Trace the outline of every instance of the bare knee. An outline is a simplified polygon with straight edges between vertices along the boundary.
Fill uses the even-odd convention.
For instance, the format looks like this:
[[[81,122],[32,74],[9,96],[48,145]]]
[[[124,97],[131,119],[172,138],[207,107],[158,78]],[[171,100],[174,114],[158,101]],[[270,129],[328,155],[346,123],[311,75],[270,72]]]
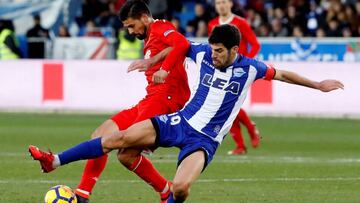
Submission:
[[[113,134],[109,136],[102,136],[102,140],[101,138],[103,148],[106,150],[110,151],[114,149],[121,149],[127,147],[127,142],[125,137],[126,137],[124,132],[123,131],[119,131],[119,132]]]
[[[190,187],[190,183],[189,183],[185,181],[175,181],[173,184],[173,193],[176,200],[179,200],[184,201],[189,195]]]
[[[111,135],[118,131],[118,127],[116,123],[110,119],[108,120],[107,120],[96,129],[91,135],[91,137],[92,139],[105,136]]]
[[[124,150],[119,150],[117,157],[121,164],[123,165],[130,170],[132,170],[132,168],[131,168],[134,162],[139,158],[141,151],[139,150],[140,151],[135,150],[131,150],[123,149]]]

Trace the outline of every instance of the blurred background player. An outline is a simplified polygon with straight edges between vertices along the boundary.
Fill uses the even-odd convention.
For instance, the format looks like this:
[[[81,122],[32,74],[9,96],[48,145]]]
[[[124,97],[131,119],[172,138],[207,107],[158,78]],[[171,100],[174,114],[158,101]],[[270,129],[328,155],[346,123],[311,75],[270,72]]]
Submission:
[[[223,24],[231,24],[235,26],[239,29],[241,36],[241,40],[239,46],[239,54],[250,58],[254,58],[260,49],[260,45],[257,39],[255,34],[252,30],[250,26],[245,19],[232,13],[233,1],[231,0],[215,0],[215,9],[219,16],[211,20],[208,24],[208,35],[210,35],[215,26]],[[247,114],[244,109],[241,109],[234,122],[230,130],[230,133],[236,143],[236,148],[233,150],[228,152],[229,155],[238,155],[245,154],[247,151],[243,136],[242,135],[240,123],[246,126],[249,135],[251,139],[252,148],[256,148],[260,142],[260,136],[259,132],[254,123]]]
[[[141,1],[126,1],[120,12],[120,17],[124,25],[128,30],[129,34],[133,35],[139,39],[144,40],[144,50],[145,60],[136,61],[132,66],[138,67],[143,66],[151,67],[144,73],[149,84],[146,88],[147,94],[135,107],[119,112],[96,129],[92,136],[94,138],[112,134],[120,130],[125,130],[134,123],[159,115],[174,112],[182,108],[190,95],[187,76],[183,65],[185,52],[189,46],[189,42],[180,34],[170,22],[163,20],[154,20],[146,4]],[[142,149],[121,149],[118,154],[118,158],[124,166],[135,173],[141,178],[155,189],[160,195],[161,199],[166,199],[170,191],[170,186],[165,178],[161,176],[148,159],[141,154]],[[81,181],[76,190],[79,202],[88,202],[89,197],[95,185],[107,162],[107,155],[89,161],[86,164]],[[173,48],[163,61],[161,56],[161,51],[169,47]]]

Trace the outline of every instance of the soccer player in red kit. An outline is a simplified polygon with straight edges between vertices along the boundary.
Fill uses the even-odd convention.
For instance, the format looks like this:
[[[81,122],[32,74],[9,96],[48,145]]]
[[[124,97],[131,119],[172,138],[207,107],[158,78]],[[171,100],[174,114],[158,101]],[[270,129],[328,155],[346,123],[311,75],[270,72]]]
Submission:
[[[233,4],[232,0],[215,0],[215,9],[219,16],[209,21],[208,26],[208,33],[210,37],[210,35],[215,26],[223,24],[231,24],[236,26],[239,30],[241,35],[241,39],[239,47],[239,54],[247,57],[252,58],[258,53],[260,49],[260,45],[255,35],[250,26],[245,19],[232,13],[231,10]],[[227,153],[233,155],[238,155],[247,153],[243,137],[241,132],[240,123],[244,124],[248,130],[251,139],[251,143],[254,148],[256,148],[260,141],[260,137],[259,132],[256,127],[244,110],[245,109],[241,109],[234,122],[230,130],[230,133],[237,145],[235,149]]]
[[[155,116],[174,112],[181,109],[190,96],[190,90],[188,85],[188,81],[184,65],[185,54],[190,44],[175,28],[170,22],[163,20],[154,20],[147,6],[144,2],[137,0],[130,0],[124,4],[119,14],[124,27],[128,29],[129,33],[144,41],[144,60],[137,61],[130,65],[128,71],[130,71],[134,68],[144,67],[145,74],[148,84],[146,88],[147,94],[137,105],[129,109],[120,112],[109,119],[96,129],[92,136],[94,138],[112,134],[120,130],[124,130],[133,124]],[[159,193],[162,200],[165,200],[170,192],[170,183],[163,177],[159,173],[148,159],[141,154],[142,149],[133,149],[119,149],[118,158],[124,166],[135,173],[141,178],[155,189]],[[89,202],[89,196],[105,166],[107,161],[107,155],[99,158],[87,161],[80,184],[75,192],[78,197],[78,202]],[[165,51],[167,55],[161,55]]]

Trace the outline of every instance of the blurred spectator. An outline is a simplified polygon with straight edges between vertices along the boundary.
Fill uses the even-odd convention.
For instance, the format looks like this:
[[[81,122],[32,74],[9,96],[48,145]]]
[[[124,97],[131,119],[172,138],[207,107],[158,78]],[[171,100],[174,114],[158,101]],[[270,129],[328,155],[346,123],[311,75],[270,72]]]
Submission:
[[[196,37],[207,37],[208,35],[207,23],[206,23],[203,21],[199,21],[198,25],[198,29],[196,31]]]
[[[284,28],[280,20],[281,19],[276,18],[272,20],[271,25],[271,29],[270,36],[275,37],[284,37],[288,36],[288,32],[286,28]]]
[[[317,38],[321,38],[326,37],[326,36],[325,32],[323,28],[318,28],[316,31],[316,36]]]
[[[260,37],[265,37],[269,36],[270,30],[269,31],[269,26],[266,24],[265,23],[261,24],[257,29],[256,27],[256,35]]]
[[[333,20],[332,18],[328,24],[328,26],[326,32],[326,36],[329,37],[340,37],[341,35],[341,29],[339,27],[339,23],[336,19],[335,17]]]
[[[319,27],[319,22],[318,17],[319,19],[317,12],[316,13],[317,6],[315,1],[311,1],[310,6],[310,11],[307,15],[307,27],[308,31],[311,36],[315,36],[317,28]]]
[[[295,26],[300,26],[302,30],[306,29],[306,22],[305,18],[296,11],[296,7],[294,6],[289,6],[288,5],[286,14],[287,22],[288,22],[287,27],[290,33],[292,33]]]
[[[21,58],[22,55],[19,48],[18,47],[18,43],[16,39],[14,31],[14,27],[12,23],[12,21],[6,20],[0,20],[0,60],[12,60],[16,59]]]
[[[95,23],[93,22],[95,21],[89,20],[86,24],[86,32],[85,36],[92,37],[103,37],[103,35],[100,30],[100,28],[96,27]]]
[[[260,26],[261,23],[262,25],[262,20],[260,14],[256,13],[253,9],[249,9],[247,12],[247,14],[246,19],[252,28],[256,28]]]
[[[200,24],[203,26],[205,24],[206,27],[207,25],[207,24],[210,20],[211,19],[211,15],[207,12],[203,4],[199,3],[196,3],[194,10],[195,14],[195,18],[189,22],[194,28],[195,30],[195,32],[197,32],[199,24],[199,22],[203,21],[204,23]],[[205,36],[207,36],[206,34]]]
[[[64,25],[60,25],[59,28],[58,33],[58,37],[70,37],[70,36],[67,26]]]
[[[351,28],[346,27],[342,29],[342,37],[352,37],[352,33],[350,29]]]
[[[148,3],[149,8],[152,14],[154,19],[166,19],[167,16],[166,15],[168,7],[168,0],[150,0]]]
[[[304,34],[301,27],[299,26],[295,26],[293,29],[292,36],[297,37],[295,38],[300,38],[304,36]]]
[[[185,30],[185,37],[195,37],[195,27],[190,23],[188,23]]]
[[[174,17],[171,21],[171,22],[174,26],[178,32],[184,35],[185,35],[185,30],[181,27],[180,20],[178,17]]]
[[[354,5],[346,5],[345,9],[345,13],[349,21],[349,26],[353,36],[359,36],[360,33],[357,32],[357,29],[360,25],[360,21],[359,23],[360,18],[357,19],[355,7]],[[359,16],[360,17],[360,14]]]
[[[141,54],[142,44],[141,40],[138,39],[134,36],[136,35],[131,35],[129,34],[127,29],[121,29],[119,33],[118,39],[119,45],[117,51],[117,59],[126,60],[132,60],[141,58]]]
[[[33,18],[34,22],[34,27],[29,30],[28,30],[26,35],[28,39],[28,57],[31,58],[44,58],[45,54],[45,45],[46,41],[49,36],[48,30],[42,27],[41,24],[41,19],[39,15],[35,15]]]

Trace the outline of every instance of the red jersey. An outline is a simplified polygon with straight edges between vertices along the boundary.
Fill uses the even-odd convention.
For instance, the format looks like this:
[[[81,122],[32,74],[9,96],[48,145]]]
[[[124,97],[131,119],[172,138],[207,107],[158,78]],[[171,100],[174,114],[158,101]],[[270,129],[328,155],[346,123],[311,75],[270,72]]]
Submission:
[[[214,27],[221,24],[231,24],[236,26],[239,30],[241,34],[241,39],[239,47],[239,53],[247,57],[252,58],[257,54],[260,49],[260,45],[256,37],[250,26],[245,19],[233,14],[233,16],[226,22],[220,22],[220,19],[221,18],[217,17],[208,22],[208,34],[210,35]],[[250,51],[248,45],[252,46]]]
[[[147,91],[147,95],[160,94],[165,94],[170,97],[183,104],[187,101],[190,95],[190,90],[188,84],[188,80],[184,65],[185,56],[188,48],[190,45],[186,38],[176,31],[175,27],[169,21],[163,20],[155,20],[155,22],[151,24],[148,31],[148,35],[144,42],[144,58],[146,59],[154,56],[161,52],[164,49],[168,47],[173,47],[173,48],[164,60],[159,62],[147,70],[145,73],[148,82]],[[155,84],[152,80],[152,75],[161,68],[169,72],[169,75],[165,79],[165,83],[161,84]]]

